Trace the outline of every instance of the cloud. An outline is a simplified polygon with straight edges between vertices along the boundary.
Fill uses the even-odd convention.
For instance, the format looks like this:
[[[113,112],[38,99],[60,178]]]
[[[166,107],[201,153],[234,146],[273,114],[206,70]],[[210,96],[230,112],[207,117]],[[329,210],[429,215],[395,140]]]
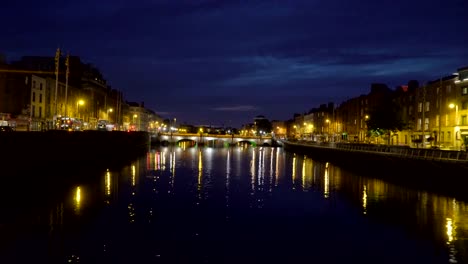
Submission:
[[[250,105],[237,105],[239,106],[221,107],[212,108],[212,110],[217,111],[226,111],[237,112],[241,112],[254,111],[258,109],[257,107]]]

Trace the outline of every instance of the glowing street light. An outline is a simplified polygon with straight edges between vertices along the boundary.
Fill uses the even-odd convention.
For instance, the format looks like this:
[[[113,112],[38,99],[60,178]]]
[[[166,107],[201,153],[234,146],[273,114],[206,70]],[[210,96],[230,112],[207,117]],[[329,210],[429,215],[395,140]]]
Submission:
[[[81,118],[80,112],[79,109],[81,105],[82,107],[85,103],[85,101],[81,99],[77,101],[77,112],[78,118],[82,119]]]
[[[455,146],[457,150],[459,150],[457,141],[455,140],[458,140],[459,132],[459,126],[458,109],[458,104],[450,103],[448,107],[452,109],[455,108],[455,127],[454,131],[455,133],[454,137],[454,141],[453,145]]]
[[[137,116],[139,115],[135,114],[133,116],[132,122],[133,120],[133,124],[135,125],[136,128],[136,124],[135,119],[139,117]],[[135,129],[139,131],[139,126],[138,129]]]

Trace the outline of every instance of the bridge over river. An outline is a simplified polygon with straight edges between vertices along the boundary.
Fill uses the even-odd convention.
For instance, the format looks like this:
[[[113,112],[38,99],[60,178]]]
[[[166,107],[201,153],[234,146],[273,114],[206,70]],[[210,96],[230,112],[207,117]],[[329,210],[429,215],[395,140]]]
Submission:
[[[244,142],[248,143],[252,145],[268,146],[275,145],[275,142],[273,141],[271,136],[254,136],[228,135],[205,134],[201,133],[196,134],[194,133],[160,133],[155,135],[152,135],[151,139],[153,143],[170,144],[187,141],[192,141],[200,145],[209,145],[219,143],[234,145]]]

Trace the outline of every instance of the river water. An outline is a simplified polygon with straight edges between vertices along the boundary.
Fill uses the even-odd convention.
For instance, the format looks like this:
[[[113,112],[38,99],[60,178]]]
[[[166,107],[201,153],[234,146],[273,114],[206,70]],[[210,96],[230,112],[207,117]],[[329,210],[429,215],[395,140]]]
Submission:
[[[66,188],[35,192],[34,196],[23,194],[22,199],[1,202],[0,236],[0,263],[468,263],[468,203],[454,198],[394,185],[378,179],[357,175],[328,163],[318,162],[304,156],[286,152],[281,148],[260,147],[202,148],[187,148],[183,145],[178,147],[164,147],[153,149],[139,159],[122,164],[123,168],[110,168],[104,171],[89,170],[85,172],[95,180],[77,181]],[[73,171],[63,172],[64,177]]]

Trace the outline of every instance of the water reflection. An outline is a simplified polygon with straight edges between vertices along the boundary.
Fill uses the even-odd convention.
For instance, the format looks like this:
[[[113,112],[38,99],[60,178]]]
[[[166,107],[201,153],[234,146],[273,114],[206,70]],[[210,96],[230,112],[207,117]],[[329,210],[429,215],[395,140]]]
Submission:
[[[81,187],[79,186],[78,185],[74,191],[74,210],[77,215],[79,215],[81,210],[82,197],[81,194]]]
[[[363,177],[341,169],[331,163],[316,161],[307,156],[286,153],[280,148],[255,147],[217,148],[163,148],[153,150],[143,157],[118,170],[108,169],[97,173],[98,185],[78,183],[66,190],[65,198],[53,204],[43,215],[24,219],[44,219],[47,228],[46,241],[58,241],[52,251],[62,250],[64,256],[72,261],[83,260],[83,252],[90,252],[105,245],[105,252],[116,259],[124,253],[122,249],[132,240],[131,249],[141,249],[141,255],[170,256],[168,262],[180,260],[179,254],[190,260],[200,258],[198,262],[221,263],[217,257],[222,248],[233,248],[238,255],[265,257],[265,249],[271,252],[272,259],[283,252],[296,252],[286,257],[307,255],[311,260],[322,254],[329,258],[342,254],[361,254],[365,260],[369,251],[376,255],[409,262],[402,253],[424,258],[444,258],[440,263],[467,263],[468,206],[466,202],[424,191],[419,191],[395,185],[379,179]],[[301,241],[305,238],[309,239],[310,246],[290,245],[286,241]],[[388,248],[372,245],[380,239],[386,241]],[[359,244],[363,244],[372,249],[363,253]],[[334,246],[329,252],[321,243]],[[102,205],[102,201],[112,201],[111,205]],[[242,246],[230,241],[244,241]],[[79,246],[69,241],[79,240]],[[253,251],[256,245],[260,251]],[[239,262],[248,259],[240,257]],[[339,242],[349,238],[345,243]]]

